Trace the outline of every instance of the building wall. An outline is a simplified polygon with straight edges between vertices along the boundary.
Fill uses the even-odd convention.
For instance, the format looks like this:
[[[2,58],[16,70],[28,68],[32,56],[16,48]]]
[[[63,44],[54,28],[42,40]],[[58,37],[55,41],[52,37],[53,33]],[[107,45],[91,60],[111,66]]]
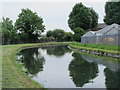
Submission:
[[[97,36],[83,37],[81,39],[81,43],[90,43],[93,44],[91,43],[96,44],[102,44],[115,45],[119,45],[120,47],[120,35],[116,34],[118,35],[114,34],[116,35],[109,35]]]
[[[89,31],[87,34],[83,35],[83,37],[81,37],[81,42],[84,43],[91,43],[102,44],[115,45],[119,46],[118,45],[120,46],[120,26],[118,27],[116,27],[116,24],[114,24],[110,26],[98,31],[98,32],[93,33]]]
[[[92,36],[88,37],[81,37],[81,42],[84,43],[92,43],[90,44],[95,43],[96,43],[96,37],[95,36]]]

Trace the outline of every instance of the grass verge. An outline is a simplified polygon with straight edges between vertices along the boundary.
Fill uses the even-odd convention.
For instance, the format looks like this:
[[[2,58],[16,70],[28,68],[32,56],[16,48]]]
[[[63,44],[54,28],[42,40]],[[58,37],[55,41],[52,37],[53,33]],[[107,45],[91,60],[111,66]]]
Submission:
[[[74,43],[70,44],[70,47],[72,47],[80,49],[91,50],[100,51],[108,53],[113,53],[117,54],[120,53],[120,51],[119,53],[120,47],[119,49],[120,45],[119,47],[117,46],[109,45],[95,44],[89,44],[77,43]]]
[[[34,81],[24,73],[24,70],[23,72],[21,68],[24,67],[16,61],[16,54],[21,50],[27,48],[39,47],[47,45],[61,45],[70,44],[70,42],[63,42],[65,43],[59,42],[60,43],[56,42],[52,42],[50,43],[44,43],[28,44],[24,44],[8,45],[0,46],[0,52],[2,49],[2,56],[1,54],[2,60],[2,88],[43,88],[43,86]]]

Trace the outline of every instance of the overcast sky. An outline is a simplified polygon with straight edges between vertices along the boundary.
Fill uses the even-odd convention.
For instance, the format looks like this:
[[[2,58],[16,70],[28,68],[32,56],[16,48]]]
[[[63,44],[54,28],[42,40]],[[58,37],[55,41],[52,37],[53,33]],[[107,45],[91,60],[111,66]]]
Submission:
[[[89,7],[93,7],[93,8],[99,15],[99,23],[103,22],[103,20],[105,13],[104,15],[104,11],[105,1],[107,0],[91,0],[91,1],[89,0],[82,2],[82,0],[71,0],[73,1],[69,0],[69,1],[67,0],[64,2],[61,0],[58,1],[56,0],[56,2],[53,0],[49,1],[49,2],[46,0],[43,1],[45,2],[41,2],[39,1],[38,3],[38,0],[29,0],[29,2],[26,0],[27,1],[19,0],[16,3],[15,0],[8,0],[11,2],[9,2],[6,0],[3,1],[5,2],[1,1],[0,4],[1,8],[0,9],[2,9],[2,11],[0,17],[1,18],[2,16],[7,17],[8,17],[13,20],[14,23],[15,21],[18,17],[17,17],[19,13],[20,13],[22,8],[28,8],[35,12],[37,12],[37,14],[43,18],[45,26],[46,26],[46,31],[56,29],[64,29],[66,31],[71,31],[69,27],[68,26],[67,22],[69,14],[71,11],[73,7],[76,3],[81,2],[86,6]],[[20,2],[21,1],[23,2]]]

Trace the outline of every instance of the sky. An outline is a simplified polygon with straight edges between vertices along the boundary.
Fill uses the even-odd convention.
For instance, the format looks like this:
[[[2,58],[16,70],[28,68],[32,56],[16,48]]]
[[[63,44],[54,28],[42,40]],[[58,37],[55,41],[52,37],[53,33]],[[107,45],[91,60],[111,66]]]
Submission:
[[[49,31],[47,30],[62,29],[68,32],[70,32],[71,31],[68,25],[67,20],[68,22],[68,17],[70,13],[72,10],[72,9],[76,3],[82,2],[85,6],[90,7],[92,7],[99,15],[99,23],[102,23],[103,21],[103,19],[105,15],[104,10],[105,12],[104,8],[106,0],[85,0],[87,1],[79,0],[51,0],[47,1],[49,0],[44,0],[44,3],[43,0],[29,0],[29,3],[28,0],[19,0],[17,1],[13,0],[9,0],[9,3],[8,0],[2,0],[4,1],[0,1],[0,19],[3,17],[1,16],[8,17],[13,20],[14,23],[15,21],[18,17],[19,13],[21,13],[21,9],[24,8],[28,8],[32,10],[32,11],[37,13],[38,15],[39,16],[43,18],[44,24],[46,27],[44,28],[46,28],[45,32]]]

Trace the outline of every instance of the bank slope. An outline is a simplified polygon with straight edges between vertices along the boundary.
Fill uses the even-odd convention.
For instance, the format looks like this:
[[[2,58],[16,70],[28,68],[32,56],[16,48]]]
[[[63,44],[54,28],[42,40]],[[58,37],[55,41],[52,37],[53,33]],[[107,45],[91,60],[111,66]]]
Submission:
[[[109,57],[118,58],[119,60],[120,56],[120,46],[107,45],[97,44],[89,44],[77,43],[73,43],[69,45],[72,49],[75,49],[82,52],[87,52],[87,53],[101,56],[105,56]]]
[[[23,44],[13,45],[9,45],[1,46],[0,49],[2,49],[2,88],[43,88],[42,85],[41,85],[36,82],[32,80],[31,79],[31,78],[26,75],[22,69],[23,66],[16,61],[16,54],[21,50],[27,48],[39,47],[47,45],[61,45],[65,44],[63,45],[67,44],[66,45],[70,43],[68,42],[64,43],[60,43],[56,42],[57,43],[48,43],[32,44]]]

